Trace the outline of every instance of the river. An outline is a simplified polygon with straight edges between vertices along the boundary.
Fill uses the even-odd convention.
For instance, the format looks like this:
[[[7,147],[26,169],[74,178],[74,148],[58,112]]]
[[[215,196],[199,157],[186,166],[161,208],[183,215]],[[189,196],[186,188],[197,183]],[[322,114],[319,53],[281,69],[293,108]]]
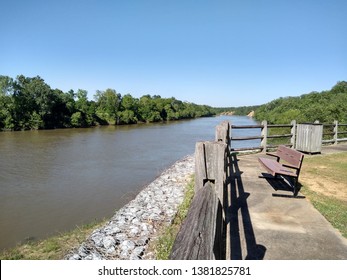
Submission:
[[[252,118],[237,116],[221,116],[168,123],[131,125],[125,126],[108,126],[80,129],[65,129],[34,131],[6,132],[0,133],[0,249],[8,248],[27,240],[36,240],[74,228],[79,225],[103,218],[111,217],[114,212],[136,196],[140,190],[174,162],[187,155],[193,154],[196,141],[214,140],[215,126],[225,119],[236,125],[256,124]],[[247,130],[238,130],[244,135],[255,135]],[[251,147],[259,145],[246,143]]]

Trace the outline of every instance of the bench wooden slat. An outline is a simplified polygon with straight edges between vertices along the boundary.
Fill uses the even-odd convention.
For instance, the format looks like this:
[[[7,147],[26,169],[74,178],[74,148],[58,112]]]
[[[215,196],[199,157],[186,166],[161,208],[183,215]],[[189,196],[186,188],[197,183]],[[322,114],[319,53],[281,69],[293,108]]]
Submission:
[[[259,162],[274,176],[279,175],[286,175],[294,177],[297,177],[297,175],[294,171],[287,168],[283,167],[283,165],[278,162],[271,159],[265,158],[258,158]]]
[[[290,164],[294,167],[299,168],[301,167],[301,163],[303,159],[303,155],[302,153],[295,150],[289,148],[283,145],[281,145],[278,147],[278,151],[277,149],[276,154],[280,159],[285,161]]]

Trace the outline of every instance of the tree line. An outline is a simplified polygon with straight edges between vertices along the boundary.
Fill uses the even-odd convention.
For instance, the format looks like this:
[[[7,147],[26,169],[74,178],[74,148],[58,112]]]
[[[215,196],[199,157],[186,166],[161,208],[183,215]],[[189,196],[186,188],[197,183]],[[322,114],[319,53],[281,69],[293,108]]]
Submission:
[[[333,123],[334,119],[342,123],[347,123],[347,82],[343,81],[340,81],[329,90],[320,92],[313,92],[296,97],[289,97],[279,98],[272,101],[259,107],[255,110],[255,118],[259,121],[266,120],[272,124],[283,124],[290,123],[291,120],[295,120],[299,123],[319,121],[321,123]]]
[[[0,76],[0,130],[23,130],[80,127],[88,127],[96,125],[113,124],[133,124],[143,122],[155,122],[176,120],[192,118],[212,116],[216,113],[212,107],[205,105],[199,105],[178,100],[173,97],[169,98],[163,98],[158,95],[144,95],[140,98],[136,98],[127,93],[123,96],[114,89],[98,90],[94,96],[94,100],[88,100],[86,90],[79,89],[76,91],[72,90],[65,92],[59,89],[52,89],[40,76],[32,77],[27,77],[20,75],[14,79],[8,76]]]

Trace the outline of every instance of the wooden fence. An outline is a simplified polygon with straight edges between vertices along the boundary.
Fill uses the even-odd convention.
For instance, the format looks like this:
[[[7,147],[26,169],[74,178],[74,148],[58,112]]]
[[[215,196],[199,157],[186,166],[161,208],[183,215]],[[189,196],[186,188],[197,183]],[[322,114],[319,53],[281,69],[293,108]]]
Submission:
[[[241,137],[231,137],[231,146],[232,150],[236,151],[255,150],[259,150],[265,152],[269,149],[274,148],[281,144],[284,144],[291,147],[295,148],[296,143],[297,131],[297,124],[294,119],[290,124],[268,124],[266,120],[257,125],[231,125],[231,130],[252,129],[257,129],[257,132],[260,128],[260,135],[258,134],[253,136]],[[339,124],[337,120],[332,124],[322,124],[323,126],[322,144],[337,144],[338,142],[347,141],[347,137],[340,137],[343,135],[347,136],[347,124]],[[233,148],[233,141],[240,141],[257,140],[258,138],[260,141],[260,146],[253,147]],[[270,129],[277,129],[285,128],[290,129],[290,133],[276,134],[269,134]],[[274,139],[288,139],[287,143],[281,143],[279,140],[277,144],[271,144]],[[331,138],[326,139],[330,136]]]
[[[229,122],[223,122],[216,127],[216,141],[197,142],[195,149],[195,193],[187,216],[175,240],[171,254],[169,259],[180,260],[202,260],[225,259],[225,220],[224,201],[226,197],[227,165],[228,163],[230,126]]]
[[[325,144],[338,144],[338,142],[347,141],[347,124],[339,124],[338,121],[334,121],[334,123],[332,124],[323,124],[323,138],[322,143]],[[346,137],[341,137],[339,136],[343,135]],[[328,138],[329,139],[324,139],[324,138]],[[329,130],[330,127],[330,132]]]

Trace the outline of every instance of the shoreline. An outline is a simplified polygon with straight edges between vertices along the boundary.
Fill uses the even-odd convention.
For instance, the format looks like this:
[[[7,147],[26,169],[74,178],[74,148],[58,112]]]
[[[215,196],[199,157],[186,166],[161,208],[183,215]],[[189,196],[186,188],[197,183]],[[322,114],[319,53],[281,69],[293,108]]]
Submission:
[[[63,258],[67,260],[109,260],[113,259],[126,260],[155,259],[155,253],[149,250],[150,246],[156,239],[162,228],[170,225],[177,212],[179,206],[183,200],[185,189],[194,171],[195,163],[194,155],[188,155],[174,163],[140,191],[135,198],[118,210],[103,227],[94,230],[86,240],[77,248],[73,249]]]
[[[98,123],[94,125],[77,127],[69,126],[71,127],[60,127],[44,128],[32,129],[34,128],[28,129],[0,129],[0,133],[3,132],[7,133],[14,132],[36,131],[50,131],[55,130],[76,129],[87,129],[103,127],[112,126],[116,127],[133,126],[149,125],[158,124],[171,124],[169,123],[188,121],[204,118],[212,118],[220,116],[217,114],[213,114],[211,115],[195,117],[190,117],[177,119],[167,120],[154,121],[150,122],[143,121],[139,121],[135,123],[106,123],[104,124]]]

